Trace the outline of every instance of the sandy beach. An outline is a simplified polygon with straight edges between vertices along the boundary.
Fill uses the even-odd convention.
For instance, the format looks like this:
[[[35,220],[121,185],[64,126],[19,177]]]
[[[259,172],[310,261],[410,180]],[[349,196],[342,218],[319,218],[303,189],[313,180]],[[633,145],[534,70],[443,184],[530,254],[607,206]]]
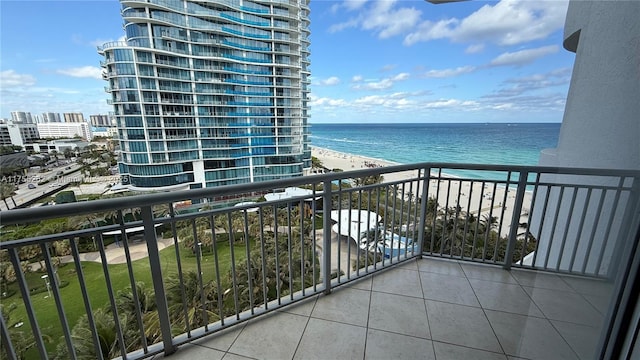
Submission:
[[[516,192],[514,188],[508,189],[503,186],[496,186],[492,183],[482,184],[481,180],[472,184],[468,181],[451,181],[450,186],[444,181],[431,180],[427,192],[428,197],[436,197],[437,192],[440,206],[454,207],[459,203],[463,210],[469,209],[471,214],[489,215],[498,218],[498,225],[502,219],[501,236],[508,235],[510,223],[512,219]],[[392,166],[399,164],[379,159],[366,157],[358,155],[339,152],[324,148],[312,147],[312,156],[318,158],[327,169],[340,169],[347,171],[376,167]],[[416,171],[387,174],[383,175],[385,183],[406,180],[416,177]],[[526,222],[528,217],[528,211],[530,207],[532,196],[531,192],[526,192],[520,217],[519,222]],[[418,188],[414,181],[413,190]],[[446,175],[450,178],[455,178],[455,176]],[[407,192],[409,187],[407,182],[406,188]],[[421,192],[415,196],[421,196]]]

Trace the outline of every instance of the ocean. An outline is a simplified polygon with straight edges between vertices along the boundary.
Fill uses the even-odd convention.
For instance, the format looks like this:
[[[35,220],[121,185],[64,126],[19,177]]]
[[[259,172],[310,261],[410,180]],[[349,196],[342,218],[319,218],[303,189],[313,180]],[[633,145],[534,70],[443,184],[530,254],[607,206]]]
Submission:
[[[537,165],[541,149],[556,148],[560,130],[560,123],[520,123],[514,124],[492,123],[474,123],[472,124],[311,124],[311,145],[342,152],[355,154],[403,164],[421,162],[434,162],[523,165]]]

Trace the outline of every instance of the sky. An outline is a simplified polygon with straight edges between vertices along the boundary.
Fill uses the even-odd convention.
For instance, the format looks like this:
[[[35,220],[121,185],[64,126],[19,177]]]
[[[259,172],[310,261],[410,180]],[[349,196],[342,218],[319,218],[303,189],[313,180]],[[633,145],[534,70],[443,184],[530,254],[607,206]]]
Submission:
[[[562,36],[568,1],[470,1],[436,5],[420,0],[351,0],[337,1],[311,0],[311,15],[311,123],[408,123],[415,122],[448,123],[475,122],[561,122],[575,55],[562,48]],[[70,0],[64,1],[0,0],[0,118],[10,118],[10,111],[24,111],[39,115],[45,112],[82,112],[86,116],[107,113],[113,109],[108,105],[99,63],[102,59],[95,46],[124,38],[119,2],[115,0]]]

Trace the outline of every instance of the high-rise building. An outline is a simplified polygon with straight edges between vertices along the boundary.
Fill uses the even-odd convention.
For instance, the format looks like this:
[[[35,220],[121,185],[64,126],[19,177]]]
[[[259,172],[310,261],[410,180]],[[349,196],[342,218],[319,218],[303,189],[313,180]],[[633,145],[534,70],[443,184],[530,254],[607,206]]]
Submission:
[[[120,172],[133,189],[168,187],[199,188],[300,176],[312,165],[308,138],[309,48],[309,0],[199,0],[149,0],[145,2],[121,1],[127,41],[108,43],[97,49],[104,57],[104,74],[119,133],[121,156],[119,163]]]
[[[60,114],[58,113],[48,112],[42,114],[42,122],[45,123],[49,123],[62,122],[61,119]]]
[[[108,127],[112,126],[111,121],[111,120],[108,115],[90,115],[90,122],[91,126],[98,127]]]
[[[79,123],[86,122],[82,113],[65,113],[63,114],[64,118],[64,122],[69,123]]]
[[[12,112],[11,113],[11,120],[16,123],[30,124],[34,123],[33,120],[31,113],[29,112],[14,111]]]

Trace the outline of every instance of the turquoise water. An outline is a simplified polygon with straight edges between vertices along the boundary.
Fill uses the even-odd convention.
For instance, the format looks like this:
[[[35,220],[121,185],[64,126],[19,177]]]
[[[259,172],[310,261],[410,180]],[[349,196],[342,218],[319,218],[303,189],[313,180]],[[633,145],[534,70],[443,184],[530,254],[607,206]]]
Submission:
[[[311,142],[313,146],[401,163],[434,162],[524,165],[537,165],[541,149],[556,147],[560,129],[560,123],[540,123],[498,124],[489,124],[311,124]],[[461,172],[449,171],[452,175],[461,175]],[[465,172],[469,175],[481,175],[471,172]]]

